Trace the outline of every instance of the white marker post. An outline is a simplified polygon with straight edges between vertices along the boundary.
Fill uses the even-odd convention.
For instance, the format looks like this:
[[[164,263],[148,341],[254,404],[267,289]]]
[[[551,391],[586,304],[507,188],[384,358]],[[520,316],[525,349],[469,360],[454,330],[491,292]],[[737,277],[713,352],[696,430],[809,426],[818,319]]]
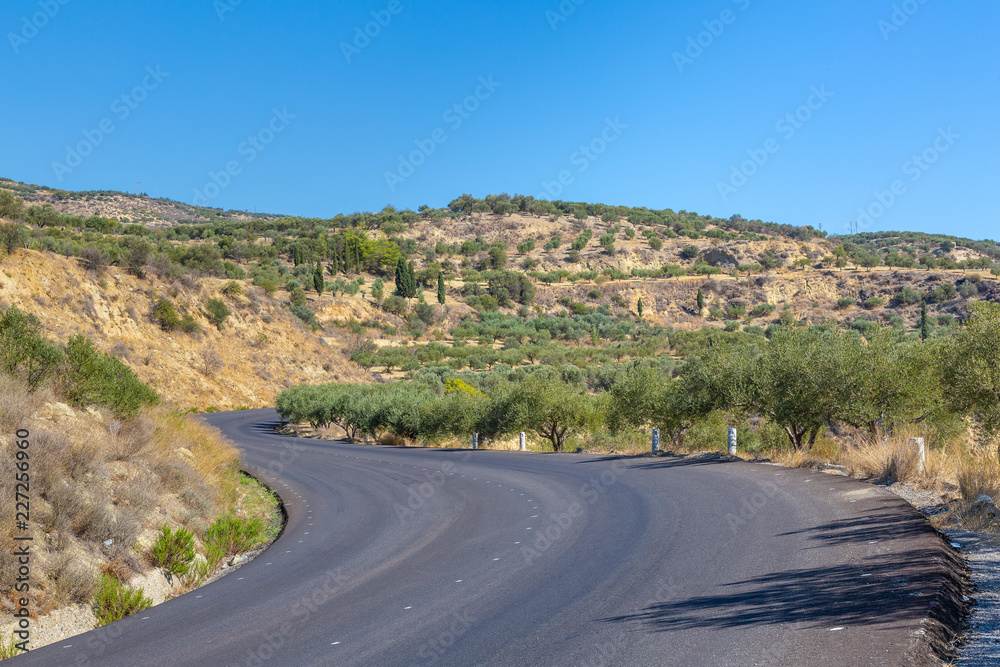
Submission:
[[[737,428],[728,428],[728,455],[735,456],[737,452]]]
[[[917,451],[919,462],[920,475],[926,475],[926,454],[924,438],[917,437],[910,439],[910,443]]]
[[[474,433],[473,435],[472,442],[472,447],[473,451],[478,449],[478,445],[479,437],[478,433]]]
[[[660,446],[660,430],[655,428],[652,431],[652,444],[651,449],[653,455],[659,452]]]
[[[525,432],[520,432],[519,439],[520,451],[526,451],[526,436]]]

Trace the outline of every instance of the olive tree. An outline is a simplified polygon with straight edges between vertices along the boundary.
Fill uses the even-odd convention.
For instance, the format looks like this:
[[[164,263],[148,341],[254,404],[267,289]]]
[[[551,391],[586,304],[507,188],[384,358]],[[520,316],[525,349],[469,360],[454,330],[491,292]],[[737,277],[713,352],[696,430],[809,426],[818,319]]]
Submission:
[[[949,343],[941,356],[943,383],[951,408],[974,417],[980,442],[985,443],[993,441],[1000,433],[1000,304],[980,302],[970,304],[972,315],[961,330]]]

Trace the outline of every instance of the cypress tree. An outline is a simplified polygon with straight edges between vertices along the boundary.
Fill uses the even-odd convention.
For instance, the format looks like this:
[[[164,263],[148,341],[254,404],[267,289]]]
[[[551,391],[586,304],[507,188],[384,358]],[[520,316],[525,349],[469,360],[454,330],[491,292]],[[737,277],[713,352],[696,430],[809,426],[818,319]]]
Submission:
[[[641,318],[643,313],[643,306],[642,299],[640,296],[638,299],[637,305],[637,309],[639,317]]]
[[[704,296],[701,288],[699,286],[697,293],[697,304],[699,315],[703,311],[704,307]]]
[[[325,285],[322,269],[320,264],[317,260],[313,276],[314,287],[317,292],[319,298],[321,298]]]
[[[445,285],[443,277],[443,274],[440,270],[438,274],[437,289],[437,299],[439,303],[443,306],[445,303],[446,298]]]
[[[406,260],[400,257],[396,264],[396,296],[406,297]]]
[[[929,338],[930,330],[926,304],[926,301],[922,301],[920,315],[920,332],[921,340],[924,341]]]

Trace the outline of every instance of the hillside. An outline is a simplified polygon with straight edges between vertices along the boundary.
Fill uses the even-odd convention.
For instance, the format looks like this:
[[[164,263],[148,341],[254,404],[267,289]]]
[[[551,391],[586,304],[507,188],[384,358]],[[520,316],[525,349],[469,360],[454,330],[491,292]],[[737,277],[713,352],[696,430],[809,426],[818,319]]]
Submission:
[[[7,223],[10,252],[0,275],[0,305],[15,305],[38,316],[61,342],[77,331],[92,335],[100,348],[123,358],[169,402],[188,409],[270,406],[282,388],[299,383],[370,381],[445,365],[454,372],[549,363],[572,364],[583,370],[629,358],[683,356],[690,347],[680,332],[724,329],[731,335],[763,337],[792,324],[851,327],[863,333],[880,324],[915,336],[922,301],[928,304],[931,333],[946,336],[968,313],[969,301],[1000,299],[994,260],[997,244],[912,234],[870,234],[831,239],[813,229],[733,217],[721,220],[690,213],[565,202],[542,202],[519,196],[459,197],[445,208],[339,215],[328,220],[215,213],[199,219],[191,207],[124,193],[67,193],[0,181],[0,214],[18,222]],[[399,259],[412,265],[416,287],[413,300],[391,296]],[[127,214],[144,206],[161,217],[141,226]],[[214,324],[210,303],[227,311],[220,328]],[[315,264],[322,266],[323,293],[315,291]],[[435,288],[440,273],[446,302],[439,306]]]

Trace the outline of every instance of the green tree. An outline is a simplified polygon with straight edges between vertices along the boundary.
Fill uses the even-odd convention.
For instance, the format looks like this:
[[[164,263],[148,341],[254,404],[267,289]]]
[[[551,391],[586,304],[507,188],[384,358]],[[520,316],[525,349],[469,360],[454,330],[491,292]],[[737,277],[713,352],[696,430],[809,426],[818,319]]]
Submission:
[[[372,285],[371,294],[376,303],[380,303],[383,297],[384,293],[384,284],[381,278],[376,278]]]
[[[24,219],[24,201],[9,190],[0,190],[0,218],[4,218],[14,221],[19,221]]]
[[[921,341],[926,341],[930,335],[930,323],[928,317],[926,300],[921,302],[920,318],[919,323]]]
[[[494,390],[480,420],[479,432],[489,438],[522,430],[532,430],[540,437],[550,441],[555,452],[562,452],[568,435],[596,426],[599,422],[601,415],[597,400],[556,379],[533,376],[519,383],[502,385]]]
[[[607,412],[607,422],[610,429],[616,433],[624,424],[637,427],[656,426],[678,448],[682,447],[685,435],[698,421],[709,414],[713,406],[712,400],[706,386],[685,379],[673,380],[657,369],[643,366],[637,366],[620,373],[611,389]]]
[[[762,353],[755,357],[751,350],[729,347],[693,360],[685,369],[688,380],[708,392],[715,403],[738,414],[764,416],[784,430],[796,451],[810,447],[821,429],[837,414],[844,389],[848,385],[849,371],[844,362],[842,335],[808,329],[780,327]]]
[[[439,271],[437,278],[437,300],[439,304],[443,306],[445,304],[446,298],[445,281],[444,283],[443,273]]]
[[[637,303],[637,308],[638,316],[641,318],[643,314],[643,304],[642,299],[643,298],[639,297]]]
[[[835,416],[839,420],[857,428],[865,428],[872,438],[891,432],[897,425],[922,421],[940,406],[943,400],[940,375],[937,361],[939,352],[933,346],[899,342],[899,335],[890,327],[877,327],[866,334],[867,342],[858,337],[844,338],[842,365],[846,373],[846,381],[841,393],[842,399]]]
[[[18,222],[4,222],[0,224],[0,244],[7,254],[11,254],[17,249],[27,243],[29,238],[27,228],[22,224]]]
[[[696,302],[699,315],[704,309],[704,296],[701,288],[699,286],[697,293]]]
[[[980,442],[985,444],[994,441],[1000,433],[1000,304],[985,302],[970,303],[972,315],[961,330],[946,345],[941,356],[942,373],[945,392],[952,408],[959,412],[973,416]]]
[[[56,345],[46,340],[42,333],[41,324],[35,316],[24,313],[13,305],[0,315],[0,369],[7,374],[19,376],[24,379],[30,391],[36,390],[53,374],[63,358],[63,354]]]
[[[416,294],[416,289],[417,285],[413,265],[401,257],[397,263],[395,277],[396,295],[408,299],[412,299]]]
[[[66,371],[63,377],[65,394],[70,401],[80,405],[95,404],[107,407],[120,417],[131,417],[137,415],[142,406],[155,404],[158,400],[156,392],[138,379],[133,370],[117,358],[100,352],[94,348],[92,341],[81,335],[70,337],[66,347]]]
[[[313,285],[320,299],[325,288],[325,282],[321,266],[317,261],[313,275]]]
[[[212,298],[205,305],[209,321],[213,324],[221,331],[224,327],[225,322],[230,314],[230,310],[224,301],[217,298]]]

